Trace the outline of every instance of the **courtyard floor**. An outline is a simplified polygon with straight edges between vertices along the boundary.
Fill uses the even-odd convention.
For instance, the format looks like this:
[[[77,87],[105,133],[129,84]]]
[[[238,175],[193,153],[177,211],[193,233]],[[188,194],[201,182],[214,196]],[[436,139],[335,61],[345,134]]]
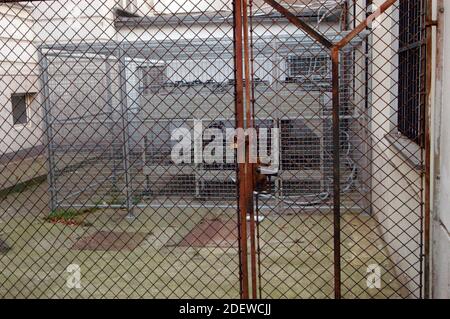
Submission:
[[[0,201],[0,238],[9,248],[0,253],[0,297],[97,298],[113,297],[176,298],[239,298],[238,248],[237,243],[236,210],[231,207],[212,208],[199,205],[195,208],[159,207],[136,209],[134,220],[126,219],[126,211],[117,209],[101,209],[84,214],[82,226],[71,226],[52,223],[44,219],[48,213],[47,183],[30,187],[19,193],[11,194]],[[260,267],[258,292],[265,298],[333,298],[333,230],[332,215],[328,213],[304,213],[297,209],[275,214],[262,212],[265,218],[259,224]],[[406,296],[387,251],[386,245],[379,234],[377,222],[367,214],[351,212],[342,214],[342,289],[344,298],[398,298]],[[380,289],[367,287],[368,266],[376,264],[381,268],[382,283]],[[81,289],[69,288],[67,267],[73,264],[80,265]]]

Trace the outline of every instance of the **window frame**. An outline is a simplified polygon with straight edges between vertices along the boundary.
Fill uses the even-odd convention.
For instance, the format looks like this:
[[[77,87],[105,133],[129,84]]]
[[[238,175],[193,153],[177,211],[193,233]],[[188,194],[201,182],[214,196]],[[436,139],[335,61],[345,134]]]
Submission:
[[[19,128],[30,127],[32,122],[31,119],[31,106],[35,98],[37,93],[33,92],[25,92],[17,93],[19,92],[15,92],[10,95],[11,109],[11,114],[12,124],[14,128]],[[14,110],[15,106],[13,102],[13,97],[16,96],[22,96],[24,97],[25,105],[25,110],[26,122],[24,123],[16,123],[14,116]]]
[[[398,55],[398,103],[397,130],[402,136],[415,143],[422,148],[424,147],[425,129],[426,86],[426,29],[426,0],[401,0],[399,6],[399,44],[397,53]]]

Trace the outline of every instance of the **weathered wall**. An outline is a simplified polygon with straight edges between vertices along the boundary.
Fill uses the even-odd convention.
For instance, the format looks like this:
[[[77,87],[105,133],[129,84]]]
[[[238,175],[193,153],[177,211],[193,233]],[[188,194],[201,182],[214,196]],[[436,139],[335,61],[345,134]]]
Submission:
[[[437,37],[438,49],[437,54],[436,94],[435,117],[436,121],[435,126],[438,130],[435,141],[437,145],[435,156],[441,158],[437,162],[436,173],[440,174],[440,178],[436,180],[436,200],[434,208],[433,227],[433,297],[438,298],[450,298],[450,127],[448,124],[450,121],[450,92],[449,88],[450,78],[450,1],[438,1],[439,5],[439,9],[445,10],[439,13],[439,21]]]
[[[62,1],[52,1],[34,2],[29,5],[33,8],[33,15],[36,20],[35,30],[37,35],[36,41],[39,43],[45,42],[46,44],[57,43],[76,43],[82,41],[87,42],[112,40],[115,38],[114,17],[114,10],[118,5],[118,0],[97,0],[93,1],[83,0],[66,0]]]
[[[37,85],[39,72],[37,61],[37,52],[33,42],[35,38],[35,34],[32,28],[34,22],[30,10],[20,5],[8,5],[4,4],[0,6],[0,22],[3,31],[0,35],[0,137],[0,155],[2,155],[23,149],[27,149],[41,144],[41,138],[42,134],[41,125],[41,112],[37,98],[32,102],[28,113],[29,123],[26,125],[13,125],[11,97],[13,93],[39,92]]]
[[[162,0],[114,0],[116,6],[127,11],[127,12],[135,14],[140,16],[153,14],[155,12],[155,8],[154,3]]]
[[[397,122],[398,68],[398,22],[398,12],[397,8],[391,8],[381,17],[377,21],[373,33],[372,65],[371,74],[371,108],[372,156],[373,160],[372,171],[372,213],[380,224],[379,230],[388,245],[389,253],[393,262],[396,266],[396,272],[411,293],[411,297],[419,297],[418,283],[420,276],[420,269],[419,258],[421,252],[419,245],[421,238],[420,230],[421,198],[420,194],[422,185],[421,170],[408,160],[414,156],[420,159],[422,151],[414,143],[402,138],[396,131]],[[374,4],[379,5],[385,1],[375,0]]]
[[[176,13],[199,12],[203,11],[232,10],[232,1],[216,0],[157,0],[153,0],[154,4],[155,12],[160,13],[171,14]]]

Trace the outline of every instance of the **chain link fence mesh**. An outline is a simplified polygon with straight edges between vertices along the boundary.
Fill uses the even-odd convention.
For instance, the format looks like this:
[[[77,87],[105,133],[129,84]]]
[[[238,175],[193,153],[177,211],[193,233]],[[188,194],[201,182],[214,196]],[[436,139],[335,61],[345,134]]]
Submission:
[[[245,280],[260,298],[333,298],[338,289],[344,298],[423,298],[423,160],[422,155],[425,58],[425,0],[399,1],[373,21],[339,52],[339,87],[333,87],[331,51],[289,21],[266,0],[243,1],[248,22],[249,60],[236,61],[234,1],[168,0],[117,0],[0,2],[1,65],[0,122],[0,296],[24,298],[142,298],[238,298],[245,293]],[[278,163],[258,181],[251,192],[256,216],[249,215],[245,226],[240,223],[239,197],[247,190],[239,189],[236,161],[227,161],[229,129],[236,128],[237,96],[236,63],[250,67],[244,83],[254,129],[266,129],[271,137],[265,146],[279,145]],[[339,41],[378,8],[383,1],[352,1],[286,0],[277,2],[334,44]],[[339,90],[339,182],[334,176],[333,88]],[[190,144],[186,163],[175,163],[172,154],[180,138],[199,136],[199,145]],[[340,187],[339,266],[340,282],[336,284],[336,222],[333,215],[336,183]],[[250,279],[242,274],[242,228],[256,226],[256,234],[248,234]],[[195,147],[206,150],[218,137],[224,153],[211,152],[214,161],[195,161]],[[214,130],[215,134],[198,133],[198,128]]]

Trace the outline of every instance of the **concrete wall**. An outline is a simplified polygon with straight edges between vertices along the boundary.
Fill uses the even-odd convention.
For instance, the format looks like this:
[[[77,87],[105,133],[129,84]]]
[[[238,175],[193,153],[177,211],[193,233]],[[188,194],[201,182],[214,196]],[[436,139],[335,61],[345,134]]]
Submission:
[[[419,260],[420,252],[419,245],[421,238],[420,232],[421,196],[420,197],[422,184],[421,171],[409,160],[414,157],[421,158],[421,151],[418,146],[396,133],[397,120],[398,64],[398,27],[397,22],[398,12],[396,8],[391,8],[378,20],[379,24],[373,31],[372,44],[373,42],[371,74],[371,120],[370,125],[372,136],[372,209],[372,214],[380,223],[379,230],[387,244],[391,258],[396,267],[396,272],[411,293],[411,297],[419,297],[419,291],[420,267]],[[375,4],[379,5],[385,1],[375,0]]]
[[[28,111],[29,123],[25,125],[13,125],[12,116],[11,93],[40,92],[38,54],[38,46],[43,43],[49,44],[54,42],[63,43],[69,42],[113,40],[116,33],[113,23],[114,16],[113,12],[117,5],[119,0],[107,0],[85,1],[66,0],[62,1],[31,2],[26,5],[10,4],[0,4],[0,28],[2,32],[0,36],[0,74],[1,78],[0,103],[0,154],[6,154],[42,145],[43,133],[41,94],[37,94]]]
[[[115,40],[116,32],[114,25],[114,9],[119,6],[121,0],[105,0],[87,1],[66,0],[62,1],[47,1],[27,3],[27,5],[7,4],[0,5],[0,63],[1,86],[0,99],[0,154],[5,154],[43,145],[43,132],[42,109],[38,59],[38,46],[43,43],[76,43],[82,41],[100,41]],[[14,126],[12,120],[11,93],[39,92],[28,110],[29,122],[26,126]],[[146,1],[137,0],[140,12],[150,13],[150,7]]]
[[[218,38],[225,38],[232,39],[233,35],[232,22],[226,22],[220,23],[219,22],[206,24],[167,24],[163,26],[158,25],[147,27],[136,27],[130,28],[124,27],[118,30],[118,40],[137,41],[142,41],[175,39],[194,39],[196,38],[205,39],[213,37]],[[254,29],[254,38],[266,34],[271,34],[279,36],[286,35],[290,35],[294,34],[300,36],[303,34],[299,29],[290,23],[282,22],[270,22],[258,24]],[[339,26],[335,23],[329,22],[321,22],[318,30],[323,33],[329,32],[332,33]]]
[[[47,168],[44,156],[38,155],[44,143],[44,134],[42,89],[40,85],[40,72],[38,52],[38,47],[43,43],[50,44],[55,42],[62,43],[76,43],[80,41],[103,41],[115,39],[114,16],[114,10],[118,4],[119,0],[105,0],[87,1],[66,0],[62,1],[31,2],[25,4],[0,4],[0,157],[7,154],[0,166],[3,173],[0,182],[0,188],[5,188],[47,173]],[[27,111],[29,122],[25,125],[13,125],[12,113],[11,94],[28,92],[37,93]]]
[[[38,96],[32,101],[27,113],[29,121],[27,125],[13,125],[11,97],[13,93],[39,92],[38,84],[38,76],[37,51],[33,42],[36,36],[33,27],[34,21],[31,15],[31,10],[21,5],[10,5],[2,4],[0,7],[0,27],[2,31],[0,35],[0,142],[0,154],[2,155],[23,149],[27,149],[41,144],[42,129],[41,128],[41,114],[39,98]]]
[[[154,13],[155,11],[155,5],[154,7],[155,2],[160,1],[158,0],[114,0],[117,7],[131,13],[141,16],[150,15]]]
[[[450,92],[449,88],[450,78],[450,1],[443,1],[438,1],[439,8],[444,11],[439,13],[437,40],[438,46],[437,57],[435,109],[435,126],[437,130],[435,140],[436,145],[434,157],[441,159],[436,162],[436,175],[441,177],[435,180],[436,199],[433,212],[433,279],[433,298],[450,298],[450,127],[448,124],[450,121]]]
[[[31,2],[30,6],[33,10],[33,15],[36,20],[35,28],[37,35],[36,41],[39,43],[45,42],[47,44],[56,43],[76,43],[80,41],[88,42],[113,40],[115,36],[114,21],[114,10],[118,4],[118,0],[97,0],[93,1],[83,0],[66,0],[62,1]]]
[[[232,11],[232,1],[216,0],[157,0],[153,0],[154,4],[155,11],[158,13],[171,14],[177,13],[178,14],[190,12],[213,11],[225,11],[223,10]]]

